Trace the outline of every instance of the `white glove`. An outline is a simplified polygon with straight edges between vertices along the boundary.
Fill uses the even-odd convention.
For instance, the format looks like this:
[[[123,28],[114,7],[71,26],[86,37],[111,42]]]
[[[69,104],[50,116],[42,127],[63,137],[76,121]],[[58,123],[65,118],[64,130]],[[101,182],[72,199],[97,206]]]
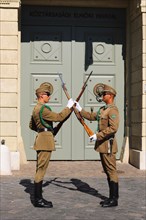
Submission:
[[[81,112],[82,108],[79,103],[80,102],[75,101],[76,107],[79,112]]]
[[[72,98],[68,100],[67,106],[69,109],[72,108],[73,104],[74,106],[74,100]]]
[[[97,138],[96,134],[93,135],[89,137],[90,142],[98,140],[97,139]]]

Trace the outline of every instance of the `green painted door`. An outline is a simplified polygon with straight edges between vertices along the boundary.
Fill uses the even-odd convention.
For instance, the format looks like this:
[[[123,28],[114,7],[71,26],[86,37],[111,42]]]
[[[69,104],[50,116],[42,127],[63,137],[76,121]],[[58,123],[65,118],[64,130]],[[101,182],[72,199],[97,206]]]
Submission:
[[[21,120],[22,134],[25,146],[28,161],[29,160],[35,159],[35,151],[32,149],[36,133],[30,130],[28,126],[31,114],[35,104],[36,104],[36,100],[35,91],[39,86],[42,82],[49,82],[54,86],[54,91],[51,97],[50,104],[52,110],[56,112],[60,112],[67,104],[67,100],[63,93],[58,73],[62,73],[65,81],[68,87],[68,91],[71,95],[71,40],[66,41],[65,38],[71,39],[71,27],[52,27],[47,26],[43,27],[39,26],[36,27],[30,26],[26,27],[23,27],[22,46],[22,60],[21,89],[22,93],[21,104],[22,109],[21,114]],[[53,154],[52,158],[68,160],[72,159],[71,156],[71,120],[69,119],[64,125],[63,127],[55,138],[56,150]],[[54,122],[54,126],[58,124]]]
[[[86,109],[87,111],[91,111],[91,106],[96,113],[101,105],[102,106],[105,103],[98,103],[93,93],[93,88],[95,84],[100,83],[104,83],[110,85],[115,88],[117,92],[116,103],[120,111],[120,126],[118,131],[117,136],[119,147],[119,154],[122,144],[123,140],[124,128],[124,68],[123,47],[122,30],[118,28],[107,28],[85,27],[75,27],[73,30],[75,40],[72,44],[72,79],[73,97],[77,97],[79,90],[89,73],[93,70],[93,73],[89,81],[84,95],[81,99],[80,103],[82,107]],[[73,116],[72,118],[72,155],[73,159],[97,159],[97,154],[94,150],[94,144],[89,142],[88,136],[81,126],[78,122]],[[95,132],[97,127],[97,122],[92,122],[86,121],[89,127]]]
[[[58,73],[62,74],[70,96],[76,99],[81,90],[83,83],[90,72],[94,71],[89,81],[85,92],[80,101],[81,106],[90,112],[92,106],[94,111],[98,111],[98,109],[103,103],[98,104],[93,93],[93,88],[95,84],[100,82],[108,84],[114,87],[117,91],[116,103],[120,111],[120,127],[117,136],[119,148],[119,155],[122,144],[124,133],[124,60],[123,56],[124,52],[123,48],[124,30],[117,22],[116,17],[121,19],[117,11],[115,16],[111,14],[116,12],[111,11],[108,17],[108,12],[104,11],[102,12],[95,9],[90,9],[90,13],[83,13],[86,9],[77,9],[82,11],[81,14],[73,12],[77,10],[73,8],[72,10],[63,14],[59,14],[59,10],[54,14],[46,13],[46,8],[42,9],[41,14],[38,8],[33,9],[29,12],[31,6],[25,10],[26,14],[26,18],[24,18],[22,29],[22,50],[21,92],[21,127],[22,135],[28,160],[34,160],[36,153],[32,148],[36,133],[29,129],[29,122],[32,110],[36,102],[35,91],[41,83],[47,81],[53,83],[54,91],[50,103],[53,111],[59,112],[67,105],[67,99],[61,88],[61,84]],[[52,160],[94,160],[99,158],[99,155],[95,152],[93,143],[89,142],[88,137],[82,126],[78,121],[73,112],[72,115],[65,123],[60,131],[55,138],[56,146],[56,150],[52,155]],[[96,132],[97,123],[86,121],[89,127]],[[84,15],[87,15],[89,19],[79,18]],[[111,23],[105,22],[105,16],[108,21],[111,19]],[[33,18],[28,18],[28,11],[29,15],[33,15]],[[102,24],[97,21],[102,19]],[[36,18],[38,15],[43,17]],[[61,15],[65,17],[60,18]],[[91,19],[93,22],[88,21]]]

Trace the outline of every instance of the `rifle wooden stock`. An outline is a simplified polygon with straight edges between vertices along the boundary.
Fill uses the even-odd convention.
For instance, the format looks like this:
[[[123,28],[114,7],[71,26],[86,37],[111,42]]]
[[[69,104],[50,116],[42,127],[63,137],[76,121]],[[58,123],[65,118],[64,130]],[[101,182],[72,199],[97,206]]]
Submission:
[[[74,105],[72,108],[72,112],[73,110],[77,118],[83,126],[84,128],[84,129],[88,135],[89,137],[93,135],[94,133],[87,125],[84,121],[84,120],[81,115],[80,112],[77,111],[75,107]],[[87,81],[88,81],[92,73],[92,70],[85,82],[79,95],[76,100],[78,102],[84,91],[87,85]],[[62,87],[66,96],[69,101],[70,97],[69,95],[66,87],[65,84],[62,79],[60,75],[60,78],[62,82]]]
[[[77,111],[75,107],[73,107],[74,111],[75,114],[77,118],[80,122],[84,128],[84,129],[88,135],[89,137],[93,135],[94,135],[94,133],[87,125],[84,121],[84,120],[80,114],[81,113]]]
[[[94,133],[87,125],[87,124],[84,123],[86,122],[82,121],[81,123],[83,126],[85,130],[89,137],[90,137],[95,134]]]

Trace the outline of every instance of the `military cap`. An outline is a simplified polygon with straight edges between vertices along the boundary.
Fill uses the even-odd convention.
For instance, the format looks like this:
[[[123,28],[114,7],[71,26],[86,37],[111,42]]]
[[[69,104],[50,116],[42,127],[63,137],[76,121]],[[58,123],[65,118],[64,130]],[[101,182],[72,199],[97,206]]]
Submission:
[[[49,93],[51,95],[53,92],[53,87],[51,83],[45,82],[44,83],[43,82],[37,90],[36,88],[36,94],[43,93]]]
[[[94,92],[95,96],[100,95],[102,95],[103,92],[108,92],[114,95],[115,96],[116,96],[116,92],[115,89],[108,85],[101,83],[99,83],[95,85],[93,89],[93,94]]]
[[[45,90],[41,87],[40,87],[36,89],[36,95],[37,95],[41,93],[46,93],[48,91],[43,91]]]
[[[41,88],[45,89],[44,90],[44,92],[49,92],[50,94],[50,96],[53,92],[53,87],[51,83],[45,82],[41,84],[40,87]]]

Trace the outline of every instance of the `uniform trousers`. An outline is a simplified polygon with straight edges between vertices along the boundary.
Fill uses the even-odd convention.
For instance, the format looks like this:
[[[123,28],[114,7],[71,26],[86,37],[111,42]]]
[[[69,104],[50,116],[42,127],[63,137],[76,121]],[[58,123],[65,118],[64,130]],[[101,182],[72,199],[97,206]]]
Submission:
[[[37,151],[37,156],[36,171],[35,177],[34,179],[35,183],[38,183],[42,181],[46,172],[47,168],[48,167],[51,156],[52,151],[44,151],[46,150],[40,151],[41,150]]]
[[[108,182],[112,181],[116,183],[118,183],[118,178],[116,166],[116,153],[109,154],[107,153],[100,153],[101,162],[103,167],[104,172],[106,173]]]

